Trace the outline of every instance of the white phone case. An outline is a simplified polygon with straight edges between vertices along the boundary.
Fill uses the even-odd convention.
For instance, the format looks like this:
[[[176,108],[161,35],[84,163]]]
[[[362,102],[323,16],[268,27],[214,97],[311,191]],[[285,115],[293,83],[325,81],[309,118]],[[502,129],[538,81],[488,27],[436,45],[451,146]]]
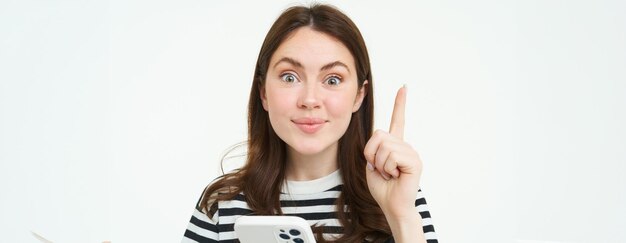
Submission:
[[[310,226],[304,219],[294,216],[241,216],[236,221],[234,227],[236,236],[241,243],[315,243],[315,239]]]

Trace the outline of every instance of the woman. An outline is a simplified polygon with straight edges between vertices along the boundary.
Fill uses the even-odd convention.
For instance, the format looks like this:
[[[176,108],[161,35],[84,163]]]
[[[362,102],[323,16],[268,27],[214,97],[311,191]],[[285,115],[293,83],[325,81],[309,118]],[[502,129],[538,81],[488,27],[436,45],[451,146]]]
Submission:
[[[382,242],[394,240],[398,242],[437,242],[426,203],[419,189],[421,162],[416,151],[402,139],[404,127],[405,86],[398,91],[389,133],[379,130],[373,133],[373,86],[368,53],[360,32],[350,19],[335,8],[325,5],[314,5],[310,7],[293,7],[284,11],[269,30],[258,56],[248,107],[248,135],[246,165],[236,171],[223,175],[206,188],[196,207],[183,241],[194,242],[236,242],[233,230],[234,219],[242,215],[298,215],[311,223],[318,242]]]

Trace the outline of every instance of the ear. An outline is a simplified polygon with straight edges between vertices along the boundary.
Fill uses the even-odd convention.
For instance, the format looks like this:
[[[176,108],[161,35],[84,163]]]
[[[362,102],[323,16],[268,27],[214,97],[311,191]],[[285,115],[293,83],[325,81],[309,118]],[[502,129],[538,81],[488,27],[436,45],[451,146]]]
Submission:
[[[353,113],[359,110],[360,107],[364,99],[364,98],[367,94],[366,90],[366,86],[368,83],[368,81],[366,79],[363,83],[363,84],[359,90],[358,91],[353,107]]]
[[[264,85],[261,85],[259,88],[259,94],[262,104],[263,107],[265,111],[268,111],[267,104],[267,99],[265,90]]]

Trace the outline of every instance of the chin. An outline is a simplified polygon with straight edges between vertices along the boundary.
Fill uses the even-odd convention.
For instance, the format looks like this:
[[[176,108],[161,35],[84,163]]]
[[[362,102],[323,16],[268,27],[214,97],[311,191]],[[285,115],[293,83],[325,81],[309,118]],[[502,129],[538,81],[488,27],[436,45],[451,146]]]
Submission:
[[[324,150],[324,149],[320,147],[309,146],[305,146],[303,147],[292,147],[294,150],[296,152],[303,155],[313,155],[318,154]]]
[[[313,155],[318,154],[324,151],[329,146],[322,146],[322,145],[318,143],[316,144],[293,144],[296,146],[290,146],[294,151],[300,154],[305,155]]]

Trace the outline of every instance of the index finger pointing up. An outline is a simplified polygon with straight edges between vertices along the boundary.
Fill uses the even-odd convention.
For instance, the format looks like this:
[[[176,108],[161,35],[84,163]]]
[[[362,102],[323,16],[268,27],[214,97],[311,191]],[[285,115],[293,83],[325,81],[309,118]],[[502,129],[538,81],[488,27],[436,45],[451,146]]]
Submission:
[[[401,139],[403,139],[404,132],[405,118],[406,93],[406,85],[403,85],[398,91],[396,97],[393,111],[390,126],[389,132],[391,135]]]

